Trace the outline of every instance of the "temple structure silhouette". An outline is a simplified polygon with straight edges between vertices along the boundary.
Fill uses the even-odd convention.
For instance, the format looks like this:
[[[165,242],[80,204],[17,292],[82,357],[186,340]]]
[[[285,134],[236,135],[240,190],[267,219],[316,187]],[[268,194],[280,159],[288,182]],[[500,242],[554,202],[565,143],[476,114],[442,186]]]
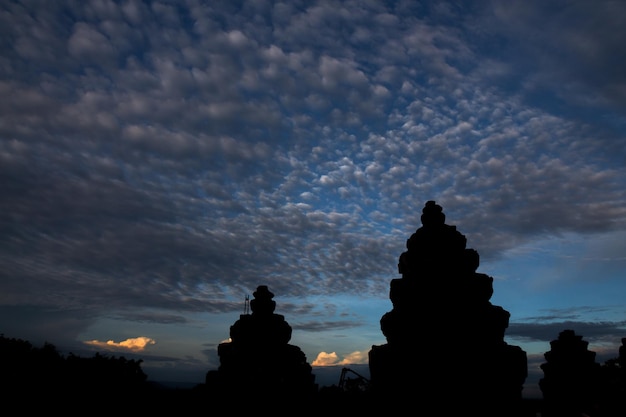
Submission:
[[[543,417],[565,417],[587,415],[596,415],[596,409],[601,392],[606,388],[602,383],[600,364],[595,362],[596,352],[588,350],[588,342],[569,328],[559,333],[558,339],[550,342],[551,350],[543,354],[546,362],[540,365],[545,375],[539,381],[539,386],[542,392],[544,400],[544,408]]]
[[[521,403],[523,385],[528,374],[526,352],[517,346],[506,344],[504,337],[511,313],[489,301],[493,293],[493,277],[476,271],[480,262],[478,251],[466,247],[467,239],[455,226],[446,224],[443,208],[434,201],[428,201],[423,208],[421,218],[422,226],[415,231],[406,242],[406,251],[399,256],[398,271],[402,276],[391,280],[389,295],[393,307],[380,318],[380,328],[388,343],[381,345],[373,345],[369,353],[369,364],[372,395],[392,407],[420,406],[447,415],[455,415],[456,410],[475,411],[482,415],[513,416]]]
[[[248,302],[251,312],[245,312],[230,328],[230,341],[218,344],[218,353],[220,365],[216,371],[208,371],[205,383],[219,394],[225,394],[229,398],[233,397],[250,399],[269,400],[275,399],[277,408],[286,400],[309,400],[317,391],[315,377],[304,353],[299,347],[289,343],[292,335],[292,328],[282,315],[274,313],[277,304],[273,299],[274,295],[266,285],[259,285],[253,294],[254,298]]]

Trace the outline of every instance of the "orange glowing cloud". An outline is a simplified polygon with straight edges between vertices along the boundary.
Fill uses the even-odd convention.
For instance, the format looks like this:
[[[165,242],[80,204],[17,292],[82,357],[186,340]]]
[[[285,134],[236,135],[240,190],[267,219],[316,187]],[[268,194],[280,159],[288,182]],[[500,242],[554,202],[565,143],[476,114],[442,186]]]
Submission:
[[[152,345],[156,344],[156,341],[150,338],[141,336],[141,337],[127,339],[123,341],[117,342],[110,340],[105,342],[96,340],[84,341],[84,343],[89,345],[107,349],[111,349],[115,350],[117,349],[124,350],[139,351],[143,351],[148,345]]]
[[[368,352],[355,351],[347,355],[342,359],[340,359],[336,352],[327,353],[322,351],[318,355],[316,359],[310,365],[320,367],[325,366],[336,366],[341,365],[360,364],[364,364],[368,363]]]
[[[360,364],[367,364],[369,359],[368,356],[368,352],[359,351],[355,351],[345,356],[344,359],[339,362],[339,365]]]
[[[327,353],[322,351],[318,355],[316,359],[310,364],[313,366],[329,366],[338,365],[339,359],[336,352]]]

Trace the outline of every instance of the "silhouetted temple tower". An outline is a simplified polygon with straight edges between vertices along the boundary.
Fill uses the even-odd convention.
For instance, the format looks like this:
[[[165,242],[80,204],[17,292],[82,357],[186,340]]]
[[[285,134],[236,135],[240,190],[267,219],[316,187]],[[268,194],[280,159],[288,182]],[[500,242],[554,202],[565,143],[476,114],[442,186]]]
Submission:
[[[493,292],[493,277],[476,272],[479,265],[479,255],[477,250],[466,248],[466,237],[453,226],[446,224],[442,207],[429,200],[423,208],[421,219],[422,225],[406,242],[407,251],[400,254],[398,268],[402,278],[391,279],[389,295],[393,308],[382,316],[380,324],[387,343],[383,345],[373,345],[369,353],[369,367],[373,394],[393,405],[419,404],[432,410],[448,411],[453,415],[459,410],[476,411],[485,415],[514,415],[511,411],[521,403],[521,393],[527,374],[527,354],[517,346],[508,345],[504,340],[505,331],[508,326],[510,313],[489,301]]]
[[[291,401],[295,398],[306,399],[317,392],[317,386],[314,381],[315,377],[305,355],[300,348],[289,343],[293,330],[282,315],[273,313],[277,303],[273,300],[274,294],[264,285],[260,285],[253,294],[254,298],[248,302],[252,314],[241,314],[239,319],[230,327],[230,342],[225,342],[218,345],[220,365],[217,371],[208,371],[207,376],[207,385],[229,397],[247,399],[287,399]]]
[[[543,415],[547,417],[569,417],[595,414],[595,407],[601,391],[600,374],[600,364],[595,362],[596,353],[588,349],[588,342],[584,340],[572,330],[568,329],[559,333],[558,339],[550,342],[551,350],[543,354],[547,362],[540,364],[545,376],[539,380],[539,386],[542,392],[544,400],[544,406]]]

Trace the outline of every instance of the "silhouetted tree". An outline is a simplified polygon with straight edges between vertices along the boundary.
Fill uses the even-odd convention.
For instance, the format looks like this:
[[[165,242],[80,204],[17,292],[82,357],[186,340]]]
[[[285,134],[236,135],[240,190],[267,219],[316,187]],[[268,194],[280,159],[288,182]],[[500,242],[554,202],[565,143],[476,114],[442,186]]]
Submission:
[[[618,357],[607,360],[601,367],[601,379],[600,396],[599,400],[602,414],[602,417],[621,417],[626,416],[626,338],[622,338],[618,353]]]
[[[128,360],[124,357],[109,356],[97,353],[93,357],[89,358],[82,358],[71,353],[66,360],[66,369],[68,381],[75,389],[84,390],[84,389],[111,392],[123,392],[141,388],[148,377],[141,369],[142,360]]]
[[[46,342],[42,348],[34,347],[30,342],[15,338],[7,338],[0,335],[0,362],[2,385],[9,393],[18,393],[34,391],[40,391],[51,385],[62,372],[64,364],[64,358],[59,354],[54,345]]]

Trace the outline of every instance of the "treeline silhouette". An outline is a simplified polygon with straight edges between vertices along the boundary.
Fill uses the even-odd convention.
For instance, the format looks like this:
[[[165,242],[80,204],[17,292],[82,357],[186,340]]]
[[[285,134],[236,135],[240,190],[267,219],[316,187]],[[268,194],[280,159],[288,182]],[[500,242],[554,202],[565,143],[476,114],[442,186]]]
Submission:
[[[0,377],[2,381],[0,392],[1,404],[5,410],[19,409],[20,413],[60,411],[67,415],[82,414],[88,411],[112,412],[118,410],[122,407],[127,410],[158,410],[170,404],[175,405],[173,396],[159,386],[147,380],[147,376],[141,368],[143,360],[127,359],[123,356],[113,356],[99,353],[95,353],[93,357],[82,357],[74,354],[62,355],[52,343],[46,342],[40,347],[35,346],[29,341],[17,338],[11,338],[0,334]]]
[[[81,357],[72,353],[66,356],[59,353],[55,345],[47,342],[41,347],[35,347],[29,341],[13,338],[8,338],[1,334],[0,339],[0,344],[2,375],[6,387],[10,390],[33,389],[52,390],[60,388],[74,390],[113,390],[126,391],[140,388],[147,380],[147,376],[141,368],[142,360],[129,360],[122,356],[118,357],[105,355],[98,352],[93,357],[87,358]]]

